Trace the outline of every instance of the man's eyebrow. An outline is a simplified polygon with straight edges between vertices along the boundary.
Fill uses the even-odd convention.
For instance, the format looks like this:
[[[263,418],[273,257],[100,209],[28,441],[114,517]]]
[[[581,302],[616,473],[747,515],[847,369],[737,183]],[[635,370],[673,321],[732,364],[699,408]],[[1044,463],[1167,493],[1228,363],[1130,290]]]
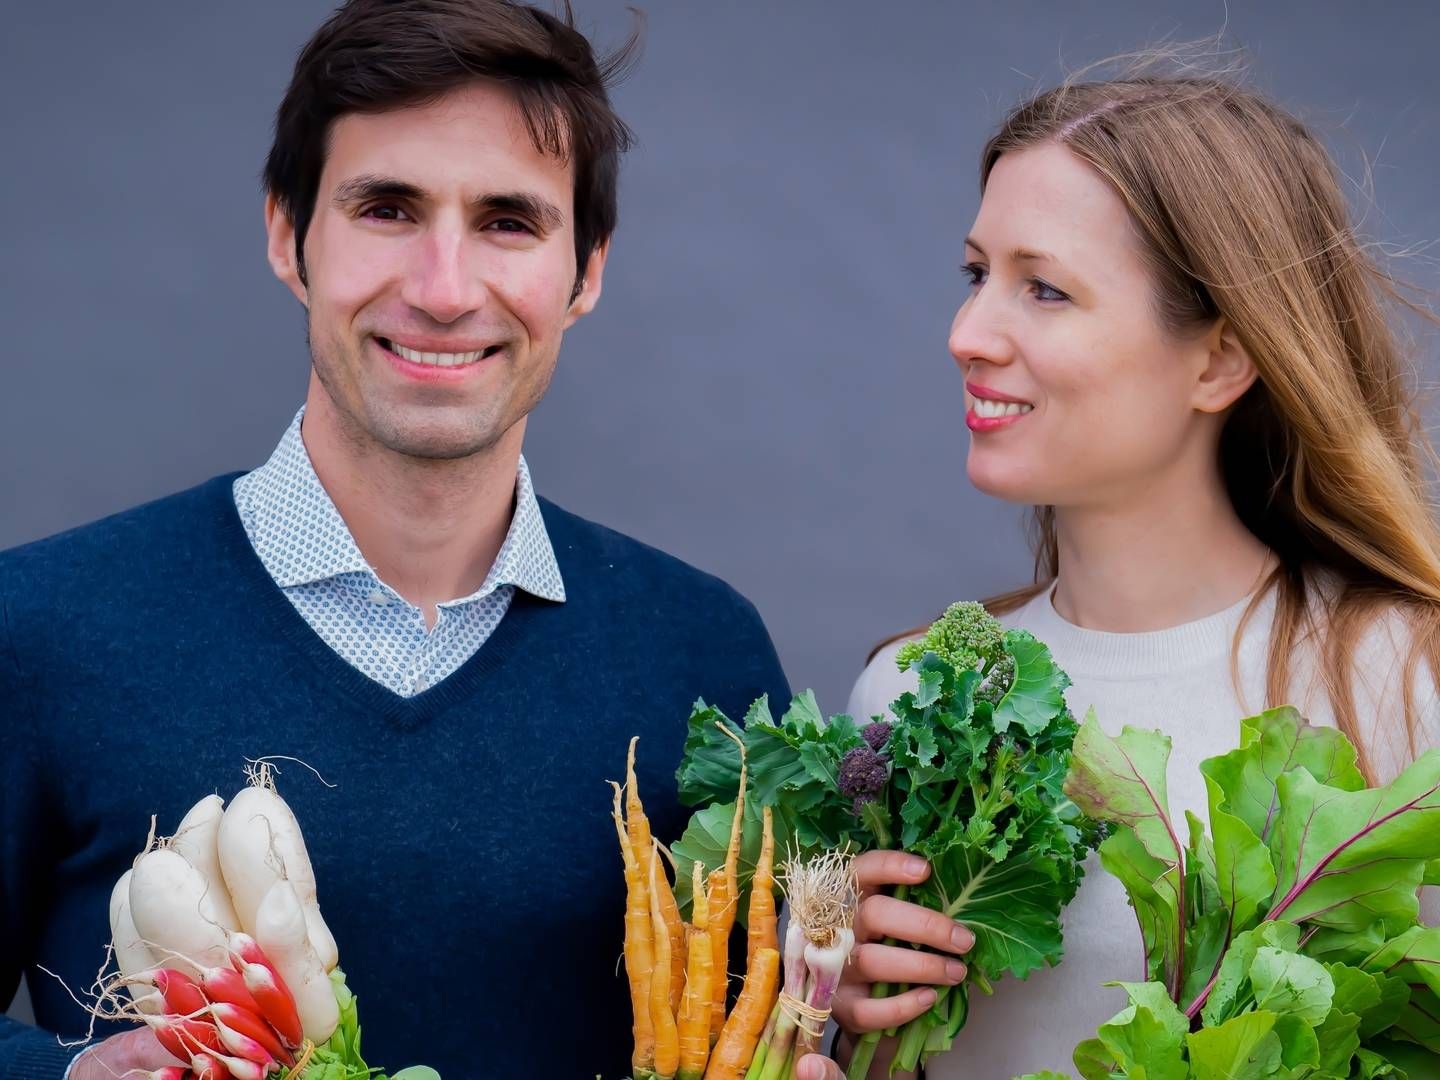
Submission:
[[[546,232],[552,231],[564,225],[565,214],[549,200],[524,192],[486,194],[474,200],[472,206],[477,210],[507,212],[528,218],[536,223]]]
[[[425,191],[414,184],[394,178],[370,174],[366,174],[346,180],[337,187],[331,199],[337,205],[345,205],[377,198],[403,199],[417,201],[425,198]]]
[[[1019,262],[1059,262],[1054,256],[1042,251],[1026,248],[1015,248],[1009,253],[1012,260]],[[986,255],[982,246],[975,241],[973,237],[966,237],[965,245],[974,249],[982,256]]]

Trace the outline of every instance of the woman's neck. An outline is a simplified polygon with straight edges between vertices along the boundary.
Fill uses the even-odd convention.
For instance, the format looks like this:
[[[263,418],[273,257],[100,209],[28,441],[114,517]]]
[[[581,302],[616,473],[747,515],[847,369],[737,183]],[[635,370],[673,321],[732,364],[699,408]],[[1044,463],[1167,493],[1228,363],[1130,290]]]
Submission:
[[[1056,507],[1059,572],[1053,603],[1060,616],[1079,627],[1115,632],[1146,632],[1181,625],[1231,607],[1258,588],[1273,560],[1270,551],[1240,522],[1217,475],[1212,482],[1180,484],[1172,476],[1143,495],[1112,506]]]

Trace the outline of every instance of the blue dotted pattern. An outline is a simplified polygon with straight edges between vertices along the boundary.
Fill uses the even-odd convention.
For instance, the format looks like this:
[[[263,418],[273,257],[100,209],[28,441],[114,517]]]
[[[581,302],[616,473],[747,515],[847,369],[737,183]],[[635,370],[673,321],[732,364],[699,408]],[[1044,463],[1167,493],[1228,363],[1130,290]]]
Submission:
[[[249,541],[272,578],[308,624],[342,659],[397,694],[407,698],[428,689],[455,671],[486,642],[509,607],[516,587],[546,600],[565,601],[563,582],[523,456],[517,473],[516,506],[508,534],[482,586],[470,596],[437,604],[437,622],[427,629],[423,613],[380,580],[361,554],[341,515],[316,475],[301,437],[302,406],[267,463],[235,481],[232,493]]]

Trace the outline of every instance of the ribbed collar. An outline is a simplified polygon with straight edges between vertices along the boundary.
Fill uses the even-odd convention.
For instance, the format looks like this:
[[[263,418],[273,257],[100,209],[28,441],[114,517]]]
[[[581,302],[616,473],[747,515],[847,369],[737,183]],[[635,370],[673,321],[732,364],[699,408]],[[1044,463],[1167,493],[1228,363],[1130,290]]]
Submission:
[[[1248,595],[1229,607],[1193,621],[1160,630],[1131,633],[1108,632],[1079,627],[1063,618],[1053,607],[1053,587],[1039,594],[1006,620],[1029,629],[1038,639],[1046,643],[1066,670],[1075,677],[1118,679],[1148,679],[1228,659],[1238,625],[1254,595]],[[1269,624],[1274,602],[1273,591],[1262,600],[1245,634],[1249,642],[1252,628],[1262,631]]]

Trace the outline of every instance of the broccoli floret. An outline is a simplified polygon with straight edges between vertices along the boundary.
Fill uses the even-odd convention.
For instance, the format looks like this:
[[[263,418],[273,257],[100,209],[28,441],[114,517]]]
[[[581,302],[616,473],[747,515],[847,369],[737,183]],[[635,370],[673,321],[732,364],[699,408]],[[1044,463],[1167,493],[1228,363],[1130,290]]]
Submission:
[[[975,699],[997,705],[1013,685],[1015,673],[1015,662],[1013,657],[1007,653],[1002,653],[986,672],[983,680],[975,692]]]
[[[932,652],[958,671],[976,669],[987,674],[1002,656],[1009,659],[1004,650],[1004,633],[1000,623],[977,602],[963,601],[951,605],[920,640],[906,643],[898,652],[895,662],[902,672],[906,671],[927,652]]]
[[[852,810],[858,816],[862,806],[877,799],[889,778],[888,761],[869,746],[864,745],[853,748],[845,754],[840,763],[837,786],[840,794],[852,799]]]
[[[886,747],[893,731],[893,726],[890,722],[883,720],[875,720],[860,729],[860,734],[870,748],[877,754],[884,756]]]

